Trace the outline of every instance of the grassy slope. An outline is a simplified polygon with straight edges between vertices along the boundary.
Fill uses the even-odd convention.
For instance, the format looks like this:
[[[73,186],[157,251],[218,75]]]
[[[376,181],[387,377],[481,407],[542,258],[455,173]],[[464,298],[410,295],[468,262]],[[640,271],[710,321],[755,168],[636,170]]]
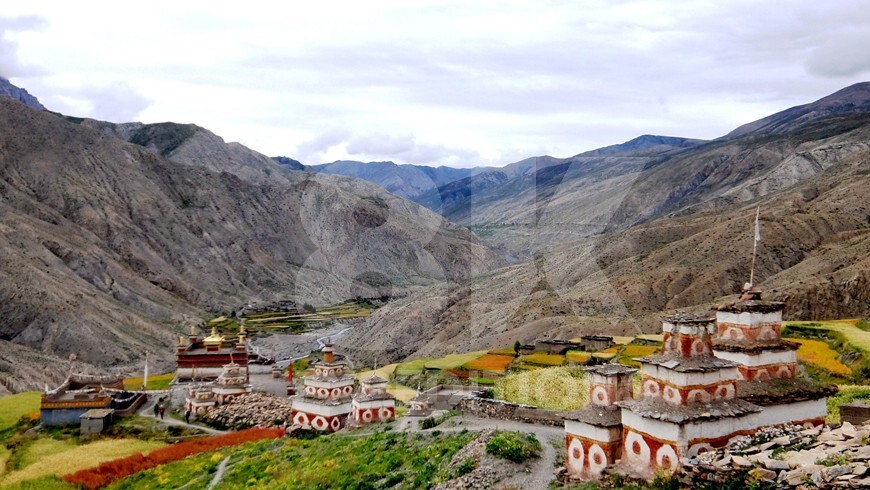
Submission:
[[[0,432],[7,430],[15,426],[19,419],[23,416],[39,410],[41,396],[41,392],[26,392],[22,393],[0,397]]]
[[[586,374],[581,367],[559,367],[542,369],[509,375],[497,381],[494,390],[496,397],[510,402],[536,406],[542,408],[560,410],[572,410],[584,406],[588,401],[588,383]]]
[[[144,489],[177,488],[187,485],[191,488],[205,488],[212,479],[216,468],[225,457],[230,456],[228,467],[221,482],[220,488],[283,488],[306,489],[337,488],[428,488],[453,476],[445,467],[454,453],[472,439],[473,433],[444,434],[406,433],[385,432],[361,437],[351,437],[338,435],[322,436],[312,440],[285,439],[260,442],[192,457],[139,473],[111,485],[110,489]]]
[[[149,376],[147,389],[148,391],[157,390],[164,390],[169,389],[169,386],[175,377],[176,372]],[[124,387],[128,390],[139,390],[143,381],[143,377],[124,378]]]

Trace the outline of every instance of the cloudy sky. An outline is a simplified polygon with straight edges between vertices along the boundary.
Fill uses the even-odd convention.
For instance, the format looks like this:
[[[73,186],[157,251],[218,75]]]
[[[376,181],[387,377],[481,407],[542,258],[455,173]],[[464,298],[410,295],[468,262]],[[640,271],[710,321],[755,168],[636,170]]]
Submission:
[[[649,133],[700,138],[719,137],[737,126],[791,106],[810,102],[848,85],[870,79],[870,5],[863,1],[611,1],[454,1],[286,2],[154,1],[134,3],[27,0],[4,5],[0,18],[0,74],[38,97],[50,110],[113,121],[192,122],[268,155],[288,155],[310,164],[346,159],[457,166],[500,165],[542,153],[563,157]]]

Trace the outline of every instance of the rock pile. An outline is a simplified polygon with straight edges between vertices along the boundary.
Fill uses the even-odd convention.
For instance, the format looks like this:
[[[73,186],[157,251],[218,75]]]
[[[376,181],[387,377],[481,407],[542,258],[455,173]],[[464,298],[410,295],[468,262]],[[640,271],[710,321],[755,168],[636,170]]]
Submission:
[[[749,481],[782,488],[802,486],[813,486],[821,488],[870,488],[870,425],[856,427],[847,422],[836,429],[822,428],[803,429],[796,426],[766,429],[722,449],[705,453],[687,461],[680,477],[681,485],[685,487],[733,482],[734,478],[744,478]]]
[[[240,396],[225,404],[216,407],[209,411],[203,418],[207,423],[235,430],[256,426],[261,427],[267,427],[280,426],[291,423],[291,403],[285,398],[265,393],[254,392]]]

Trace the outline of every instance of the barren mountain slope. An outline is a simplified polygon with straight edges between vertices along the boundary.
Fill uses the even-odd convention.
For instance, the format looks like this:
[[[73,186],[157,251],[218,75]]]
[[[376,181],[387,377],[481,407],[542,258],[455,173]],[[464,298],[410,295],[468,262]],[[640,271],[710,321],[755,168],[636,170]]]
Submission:
[[[286,176],[241,178],[226,171],[218,173],[201,166],[163,159],[157,152],[47,112],[37,111],[11,100],[0,98],[0,313],[0,338],[60,357],[75,353],[83,362],[120,366],[136,361],[147,350],[165,361],[171,353],[172,339],[183,323],[199,321],[206,311],[227,311],[249,300],[292,299],[322,304],[352,297],[399,293],[422,285],[466,278],[502,265],[502,261],[470,233],[419,206],[396,197],[371,184],[338,177],[287,171]],[[178,148],[197,148],[196,157],[208,152],[239,162],[244,172],[255,167],[243,164],[257,154],[238,145],[208,146],[187,137]],[[13,362],[12,373],[0,372],[2,378],[31,369],[23,350],[20,363]],[[28,386],[40,385],[41,379],[34,377]]]
[[[870,316],[870,155],[870,151],[863,150],[829,167],[812,180],[787,190],[773,192],[759,201],[731,205],[718,210],[662,219],[561,247],[528,263],[507,268],[473,280],[459,288],[432,290],[398,301],[378,311],[364,327],[342,340],[343,347],[362,360],[390,360],[512,345],[515,340],[528,341],[541,337],[567,338],[590,333],[616,334],[659,331],[661,312],[683,307],[703,312],[723,296],[736,293],[748,277],[756,202],[762,205],[761,242],[755,281],[772,296],[787,300],[786,317],[803,319]]]

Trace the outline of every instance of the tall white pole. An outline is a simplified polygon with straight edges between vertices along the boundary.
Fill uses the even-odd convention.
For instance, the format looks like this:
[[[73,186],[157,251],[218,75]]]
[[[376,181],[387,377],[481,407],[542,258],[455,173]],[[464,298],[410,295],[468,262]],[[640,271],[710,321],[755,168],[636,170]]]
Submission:
[[[759,222],[760,210],[760,205],[756,211],[755,225],[753,247],[753,253],[752,257],[750,278],[749,283],[751,289],[754,285],[754,271],[756,262],[757,250],[757,245],[761,238],[760,235],[760,226]]]
[[[148,353],[146,350],[145,361],[144,369],[143,384],[142,382],[143,389],[147,389],[147,385],[149,373],[148,360]]]

